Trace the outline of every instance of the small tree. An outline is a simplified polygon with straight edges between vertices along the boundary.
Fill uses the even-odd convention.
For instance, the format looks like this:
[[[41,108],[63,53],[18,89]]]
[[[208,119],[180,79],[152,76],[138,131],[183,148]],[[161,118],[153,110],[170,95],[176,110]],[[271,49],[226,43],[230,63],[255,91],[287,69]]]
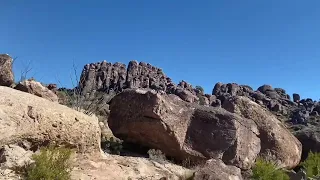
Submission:
[[[273,162],[267,161],[261,158],[256,159],[256,163],[252,170],[253,173],[252,178],[254,180],[289,180],[289,176],[281,169],[278,169],[276,165]]]
[[[71,166],[69,162],[69,159],[72,153],[73,152],[69,149],[63,148],[56,148],[52,146],[53,147],[45,148],[41,149],[39,154],[34,154],[32,158],[35,162],[29,166],[26,173],[26,179],[29,180],[39,180],[43,179],[48,180],[57,180],[55,179],[64,180],[69,180],[70,176]]]
[[[306,172],[307,176],[310,178],[319,178],[320,176],[320,153],[317,153],[309,152],[307,159],[303,162],[301,164],[303,168]]]

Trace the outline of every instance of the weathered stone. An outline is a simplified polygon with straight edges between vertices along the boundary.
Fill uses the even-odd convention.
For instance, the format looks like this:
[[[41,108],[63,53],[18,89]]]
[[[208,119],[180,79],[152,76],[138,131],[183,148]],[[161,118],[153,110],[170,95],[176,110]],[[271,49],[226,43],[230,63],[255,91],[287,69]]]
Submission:
[[[6,87],[1,86],[0,89],[0,146],[8,145],[15,143],[30,142],[31,150],[37,149],[38,146],[45,145],[49,143],[54,143],[58,145],[62,144],[71,147],[75,147],[80,152],[89,152],[100,151],[100,138],[101,134],[97,118],[88,116],[80,112],[71,109],[67,107],[33,95]]]
[[[266,91],[265,93],[267,97],[268,97],[272,99],[280,99],[280,95],[275,91]]]
[[[59,100],[58,96],[53,92],[46,87],[44,86],[39,82],[32,80],[26,80],[22,82],[21,82],[15,86],[15,89],[32,94],[49,100],[54,102],[58,102]]]
[[[238,168],[237,167],[224,164],[221,160],[211,159],[207,161],[206,164],[195,173],[194,180],[242,180],[241,170]]]
[[[57,90],[57,84],[50,84],[46,87],[50,90]]]
[[[291,121],[295,124],[307,124],[307,123],[309,119],[309,112],[305,110],[298,109],[294,111],[293,110]]]
[[[110,107],[109,127],[116,136],[128,142],[142,144],[155,149],[159,149],[167,155],[175,158],[179,160],[190,159],[194,161],[210,159],[211,158],[219,158],[228,164],[234,165],[243,169],[247,169],[251,167],[254,162],[256,157],[260,150],[260,142],[256,134],[257,130],[254,122],[248,119],[232,114],[221,108],[216,108],[201,106],[184,102],[175,95],[161,95],[153,91],[138,89],[136,90],[126,90],[113,98]]]
[[[85,94],[94,90],[98,90],[107,92],[112,91],[121,91],[123,88],[126,82],[127,71],[126,66],[125,64],[119,63],[112,64],[105,61],[104,61],[100,63],[91,64],[87,64],[84,68],[81,75],[79,85],[82,90],[83,94]]]
[[[14,76],[12,68],[13,59],[8,55],[6,54],[0,54],[0,86],[11,86],[14,82]]]
[[[274,91],[274,90],[271,85],[263,85],[259,87],[258,90],[259,91],[264,94],[266,94],[267,91]]]
[[[198,100],[199,100],[199,98],[191,93],[190,91],[179,88],[177,88],[175,92],[175,94],[181,98],[183,100],[187,102],[191,102],[192,103]]]
[[[21,167],[31,162],[32,162],[31,157],[33,153],[33,152],[29,150],[25,150],[25,149],[19,146],[15,145],[5,145],[4,147],[0,148],[0,164],[2,167],[9,168]]]
[[[301,130],[295,132],[294,134],[297,139],[302,143],[302,160],[304,160],[307,158],[308,154],[310,151],[315,152],[320,152],[320,130],[316,127],[312,128],[304,128]]]
[[[245,97],[232,97],[221,106],[231,112],[238,114],[243,117],[253,120],[256,124],[259,130],[261,143],[261,147],[260,156],[276,161],[280,167],[293,168],[300,163],[302,149],[301,144],[279,120],[271,113],[254,102]]]

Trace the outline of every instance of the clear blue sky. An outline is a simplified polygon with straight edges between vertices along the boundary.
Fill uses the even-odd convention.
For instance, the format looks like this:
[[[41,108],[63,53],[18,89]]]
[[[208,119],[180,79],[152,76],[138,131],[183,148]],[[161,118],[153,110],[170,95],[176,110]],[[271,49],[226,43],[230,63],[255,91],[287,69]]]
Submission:
[[[17,58],[14,69],[18,79],[24,63],[32,62],[33,71],[29,75],[45,83],[56,82],[58,78],[64,86],[71,86],[72,61],[76,62],[78,74],[86,63],[102,61],[129,63],[133,59],[150,63],[163,69],[165,73],[175,81],[185,80],[195,85],[202,85],[207,93],[211,93],[213,87],[216,82],[235,82],[241,84],[247,84],[255,88],[263,84],[268,84],[286,89],[290,95],[294,92],[298,92],[304,97],[320,98],[320,0],[205,0],[199,1],[181,0],[86,0],[0,0],[1,4],[0,19],[0,53],[7,53]]]

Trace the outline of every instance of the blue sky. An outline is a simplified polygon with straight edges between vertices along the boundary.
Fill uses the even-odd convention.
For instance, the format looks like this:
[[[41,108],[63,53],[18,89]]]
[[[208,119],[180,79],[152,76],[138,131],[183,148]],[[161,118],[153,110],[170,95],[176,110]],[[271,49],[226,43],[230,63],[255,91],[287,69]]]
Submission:
[[[84,64],[105,60],[112,62],[120,62],[127,63],[132,59],[149,63],[163,69],[165,73],[175,81],[185,80],[194,85],[201,85],[207,93],[211,93],[213,87],[216,82],[247,84],[255,88],[263,84],[269,84],[286,89],[290,95],[294,92],[300,93],[303,98],[310,97],[318,100],[320,85],[319,81],[320,57],[320,0],[268,0],[264,1],[250,0],[204,0],[200,1],[180,0],[97,0],[91,1],[77,0],[57,0],[53,1],[45,0],[0,0],[1,4],[0,19],[0,53],[7,53],[18,58],[14,65],[14,71],[18,80],[24,65],[31,61],[33,70],[28,74],[43,82],[47,83],[60,81],[63,86],[71,86],[72,65],[74,60],[79,74]]]

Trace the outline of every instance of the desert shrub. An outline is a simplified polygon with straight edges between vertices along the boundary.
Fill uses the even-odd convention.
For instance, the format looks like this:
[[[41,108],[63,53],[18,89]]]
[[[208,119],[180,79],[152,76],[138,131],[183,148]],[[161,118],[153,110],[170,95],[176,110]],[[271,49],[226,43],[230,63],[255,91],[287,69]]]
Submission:
[[[255,180],[289,180],[289,176],[286,173],[286,172],[281,169],[278,169],[276,165],[272,162],[271,161],[267,161],[261,158],[257,158],[255,166],[252,169],[252,179]]]
[[[148,150],[148,154],[150,159],[158,162],[164,162],[166,161],[166,157],[164,153],[160,150],[153,149],[149,149],[151,150]]]
[[[317,153],[309,152],[307,159],[301,163],[301,165],[306,172],[307,176],[310,178],[319,178],[320,176],[320,153]]]
[[[105,153],[106,152],[108,153],[120,155],[121,152],[123,148],[123,147],[122,143],[124,142],[118,139],[116,139],[112,137],[108,138],[103,138],[101,142],[101,146]]]
[[[70,178],[71,165],[69,160],[72,153],[72,150],[65,148],[61,148],[50,146],[51,147],[43,148],[41,149],[39,154],[34,154],[32,157],[33,163],[27,167],[26,174],[26,179],[29,180],[57,180],[55,179],[64,180],[69,180]]]
[[[204,93],[204,89],[200,86],[195,86],[195,89],[199,90],[201,93]]]

